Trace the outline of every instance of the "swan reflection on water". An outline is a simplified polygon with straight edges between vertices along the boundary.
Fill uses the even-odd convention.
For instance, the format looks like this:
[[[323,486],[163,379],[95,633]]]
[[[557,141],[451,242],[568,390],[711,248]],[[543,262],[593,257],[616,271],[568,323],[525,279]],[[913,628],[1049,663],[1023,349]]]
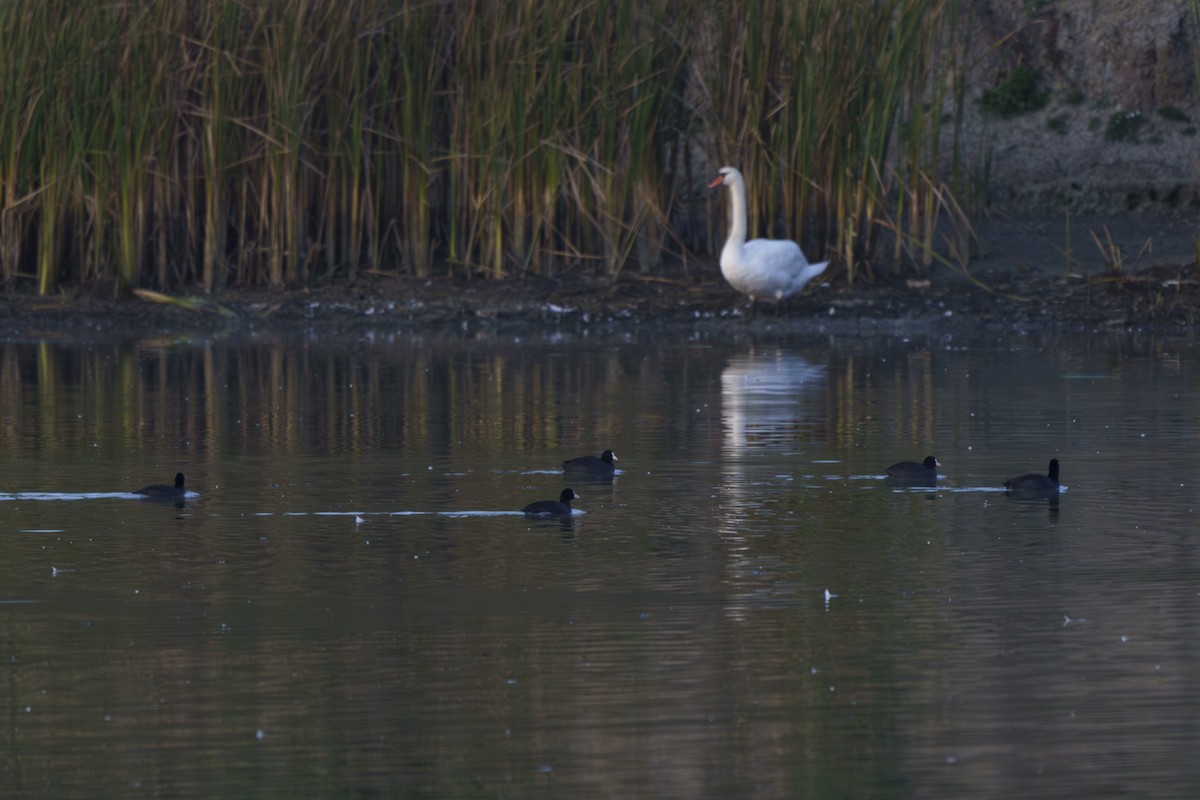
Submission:
[[[798,483],[806,477],[794,473],[797,454],[805,450],[811,438],[807,433],[824,415],[824,404],[820,402],[826,383],[826,367],[797,354],[776,350],[761,352],[752,351],[731,357],[721,376],[722,449],[720,503],[715,516],[724,548],[729,594],[725,610],[730,619],[747,619],[750,611],[779,590],[784,596],[795,588],[763,587],[762,555],[749,541],[769,529],[791,529],[801,521],[797,500],[808,492]],[[801,455],[802,463],[813,463]]]
[[[795,445],[806,420],[816,416],[808,396],[825,388],[826,368],[798,355],[776,351],[768,353],[749,353],[732,357],[722,373],[722,417],[724,424],[724,451],[727,456],[743,455],[747,448],[784,444]]]

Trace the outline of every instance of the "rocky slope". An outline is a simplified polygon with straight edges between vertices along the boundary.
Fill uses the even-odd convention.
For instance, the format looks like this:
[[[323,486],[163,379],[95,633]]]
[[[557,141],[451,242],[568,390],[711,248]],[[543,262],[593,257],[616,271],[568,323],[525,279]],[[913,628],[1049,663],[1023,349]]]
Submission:
[[[1200,215],[1200,14],[1200,4],[1184,0],[983,0],[973,4],[972,51],[980,54],[969,78],[967,134],[972,150],[985,155],[992,202],[1001,208],[1021,212],[1050,209],[1086,212],[1155,209]],[[1021,89],[1012,82],[1023,68],[1035,76],[1033,105],[1044,102],[1040,108],[1022,113],[987,112],[988,101],[1020,100]]]

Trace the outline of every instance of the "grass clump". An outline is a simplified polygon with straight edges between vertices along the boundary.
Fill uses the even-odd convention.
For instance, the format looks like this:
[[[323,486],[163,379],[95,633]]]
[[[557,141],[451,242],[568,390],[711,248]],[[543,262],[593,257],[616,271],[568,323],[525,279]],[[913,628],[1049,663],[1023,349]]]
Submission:
[[[1139,143],[1141,130],[1147,121],[1146,116],[1139,111],[1133,110],[1113,113],[1108,119],[1105,128],[1104,137],[1107,141],[1121,143]]]
[[[1082,90],[1076,88],[1068,91],[1063,98],[1063,102],[1071,106],[1080,106],[1086,101],[1086,96]]]
[[[1171,122],[1186,123],[1191,121],[1191,117],[1181,109],[1175,106],[1170,105],[1159,107],[1157,110],[1159,115],[1163,118]]]
[[[984,91],[981,98],[981,105],[985,112],[1004,118],[1008,118],[1040,110],[1046,106],[1049,100],[1050,91],[1041,87],[1041,77],[1039,72],[1026,65],[1018,65],[992,87]]]
[[[1061,136],[1065,136],[1069,129],[1067,117],[1063,114],[1057,114],[1048,118],[1046,122],[1047,129],[1056,134]]]

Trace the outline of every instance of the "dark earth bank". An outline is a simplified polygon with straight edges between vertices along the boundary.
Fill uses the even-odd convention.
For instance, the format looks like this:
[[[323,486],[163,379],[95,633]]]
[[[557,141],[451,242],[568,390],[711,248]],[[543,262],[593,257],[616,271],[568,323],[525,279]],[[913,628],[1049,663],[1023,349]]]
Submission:
[[[976,230],[978,253],[966,271],[941,261],[929,270],[880,268],[851,282],[837,263],[779,310],[763,302],[752,315],[747,300],[726,284],[714,262],[695,260],[669,274],[645,275],[629,270],[612,279],[574,270],[550,279],[531,275],[503,280],[440,277],[425,279],[367,274],[354,282],[285,291],[237,288],[206,297],[197,289],[167,296],[115,297],[112,287],[91,287],[47,298],[12,292],[0,297],[0,338],[124,339],[155,335],[219,332],[225,334],[317,330],[329,336],[366,329],[477,332],[545,328],[617,330],[646,326],[774,331],[795,335],[869,337],[884,335],[961,338],[982,333],[998,336],[1039,332],[1147,332],[1193,337],[1200,333],[1200,270],[1195,220],[1185,215],[1166,217],[1127,214],[1116,217],[1054,221],[1037,218],[985,220]]]
[[[625,274],[614,280],[572,275],[561,279],[485,280],[370,278],[353,285],[287,292],[231,291],[208,298],[189,296],[189,307],[137,298],[111,299],[83,293],[47,298],[9,295],[0,300],[0,335],[5,338],[120,339],[159,334],[262,332],[312,328],[331,335],[367,328],[482,332],[544,327],[614,329],[646,325],[731,327],[838,336],[917,335],[960,337],[983,332],[994,333],[1141,331],[1190,336],[1196,334],[1200,310],[1200,284],[1195,267],[1156,266],[1130,274],[1008,274],[988,280],[903,278],[887,276],[848,285],[844,274],[836,274],[776,310],[762,303],[752,316],[747,300],[729,288],[715,271],[669,278]]]

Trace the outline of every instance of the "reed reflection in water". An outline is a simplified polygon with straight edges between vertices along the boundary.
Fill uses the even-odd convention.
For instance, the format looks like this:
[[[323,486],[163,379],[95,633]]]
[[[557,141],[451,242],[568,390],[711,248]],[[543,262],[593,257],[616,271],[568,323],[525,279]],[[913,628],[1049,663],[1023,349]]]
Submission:
[[[1195,525],[1200,358],[1185,344],[1129,337],[997,343],[754,341],[702,333],[672,337],[637,336],[268,338],[0,345],[0,661],[8,669],[5,784],[14,795],[127,794],[131,789],[183,797],[260,796],[283,788],[315,794],[658,796],[1046,796],[1106,791],[1179,796],[1196,790],[1196,655],[1188,644],[1197,609]],[[567,522],[524,519],[517,509],[569,486],[562,459],[608,448],[621,455],[617,476],[578,484],[580,513]],[[1003,497],[1003,479],[1044,465],[1058,456],[1069,490],[1057,507]],[[894,491],[881,479],[884,465],[936,451],[945,477],[936,490]],[[193,492],[180,507],[132,498],[128,491],[183,471]]]

